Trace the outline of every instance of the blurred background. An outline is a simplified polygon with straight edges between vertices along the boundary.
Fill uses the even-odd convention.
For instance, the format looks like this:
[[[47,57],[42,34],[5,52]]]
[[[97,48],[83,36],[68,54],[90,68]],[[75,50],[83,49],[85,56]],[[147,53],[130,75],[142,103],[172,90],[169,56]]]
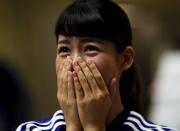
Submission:
[[[61,12],[71,1],[69,0],[0,0],[0,130],[5,131],[13,131],[17,125],[25,121],[42,119],[51,116],[55,111],[59,109],[58,103],[56,99],[56,79],[55,68],[56,42],[54,34],[54,29],[57,18]],[[180,0],[158,0],[154,1],[136,0],[113,0],[121,5],[128,14],[132,25],[134,37],[134,43],[136,50],[136,59],[141,73],[143,77],[145,92],[145,109],[144,113],[146,117],[160,124],[168,125],[180,130],[180,115],[178,112],[180,109],[180,30],[180,13],[179,9],[180,5]]]

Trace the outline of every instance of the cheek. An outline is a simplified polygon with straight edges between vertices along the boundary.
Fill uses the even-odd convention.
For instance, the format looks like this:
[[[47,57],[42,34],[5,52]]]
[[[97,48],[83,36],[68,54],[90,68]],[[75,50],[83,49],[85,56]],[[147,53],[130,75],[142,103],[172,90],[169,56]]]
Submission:
[[[110,65],[110,61],[102,61],[104,60],[100,61],[96,63],[97,67],[99,70],[107,86],[108,86],[111,80],[115,75],[116,72],[114,71],[115,67],[111,64]]]
[[[99,56],[99,57],[88,59],[92,61],[96,64],[96,65],[102,76],[107,86],[108,86],[109,82],[111,81],[112,77],[118,76],[118,72],[119,72],[116,62],[113,58],[106,56]]]

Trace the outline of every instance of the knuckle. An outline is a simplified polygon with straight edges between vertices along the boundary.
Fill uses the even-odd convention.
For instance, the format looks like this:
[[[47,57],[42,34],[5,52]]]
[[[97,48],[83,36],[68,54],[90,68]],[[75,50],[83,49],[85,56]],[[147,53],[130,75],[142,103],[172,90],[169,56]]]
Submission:
[[[82,62],[81,66],[82,68],[86,68],[87,66],[85,62]]]
[[[63,80],[63,79],[62,75],[60,75],[59,74],[58,79],[61,83]]]
[[[104,96],[102,93],[98,93],[97,98],[97,99],[101,99],[105,97]]]
[[[96,99],[95,97],[88,97],[86,101],[86,103],[90,104],[88,103],[93,103],[97,100]]]
[[[80,67],[78,65],[76,68],[77,71],[80,71]]]
[[[87,78],[91,79],[92,81],[93,78],[91,74],[89,73],[87,73]]]
[[[87,105],[88,105],[93,102],[95,101],[95,99],[87,98],[82,100],[77,101],[78,105],[82,107],[82,108],[86,106]]]
[[[64,102],[65,104],[65,99],[60,95],[57,96],[59,102],[63,104]]]
[[[86,82],[86,79],[83,77],[82,78],[81,76],[80,81],[84,83]]]
[[[83,91],[82,90],[81,87],[77,82],[76,87],[75,89],[79,92]]]
[[[67,106],[71,106],[74,105],[74,101],[70,100],[69,99],[66,103]]]
[[[105,91],[104,94],[105,97],[109,96],[109,92],[107,91]]]
[[[57,99],[60,100],[60,96],[58,92],[57,95]]]
[[[103,99],[109,96],[109,93],[107,91],[103,91],[105,92],[98,93],[97,98],[99,99]]]
[[[101,75],[99,74],[95,74],[96,79],[99,81],[101,81]]]
[[[62,81],[62,76],[61,75],[57,75],[58,80],[61,81]]]
[[[66,83],[68,82],[68,79],[65,77],[64,78],[63,76],[62,81]]]
[[[96,69],[96,67],[93,63],[89,65],[91,69]]]
[[[82,107],[85,107],[86,103],[86,101],[84,100],[77,100],[77,104]]]

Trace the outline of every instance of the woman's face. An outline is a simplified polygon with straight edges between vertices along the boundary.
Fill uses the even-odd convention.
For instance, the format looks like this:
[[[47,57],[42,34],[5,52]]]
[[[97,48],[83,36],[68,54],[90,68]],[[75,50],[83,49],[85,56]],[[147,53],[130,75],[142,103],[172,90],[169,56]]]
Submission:
[[[121,69],[122,61],[120,57],[122,56],[117,52],[115,45],[112,42],[100,40],[99,39],[84,37],[68,37],[61,35],[59,35],[58,40],[57,50],[56,65],[56,73],[59,68],[60,64],[65,60],[67,59],[67,56],[70,56],[74,62],[78,57],[80,57],[86,61],[91,61],[95,63],[103,78],[107,86],[108,86],[109,82],[111,81],[112,77],[116,77],[118,81],[119,80],[122,73],[123,69]]]

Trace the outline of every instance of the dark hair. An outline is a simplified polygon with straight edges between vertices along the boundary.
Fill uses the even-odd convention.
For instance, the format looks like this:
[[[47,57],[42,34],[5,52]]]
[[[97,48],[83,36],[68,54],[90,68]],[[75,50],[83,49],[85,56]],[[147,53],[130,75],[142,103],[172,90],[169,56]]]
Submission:
[[[132,41],[132,35],[131,28],[128,17],[122,9],[118,5],[113,2],[109,0],[76,0],[63,11],[58,20],[56,25],[55,32],[57,40],[60,33],[61,34],[67,36],[71,36],[90,37],[108,40],[113,42],[116,46],[118,51],[120,53],[124,50],[126,46],[131,45]],[[135,64],[131,68],[123,72],[122,78],[120,82],[120,89],[121,97],[123,104],[126,108],[135,110],[142,113],[142,109],[141,96],[141,87],[140,80],[137,74],[138,74],[135,68]]]

